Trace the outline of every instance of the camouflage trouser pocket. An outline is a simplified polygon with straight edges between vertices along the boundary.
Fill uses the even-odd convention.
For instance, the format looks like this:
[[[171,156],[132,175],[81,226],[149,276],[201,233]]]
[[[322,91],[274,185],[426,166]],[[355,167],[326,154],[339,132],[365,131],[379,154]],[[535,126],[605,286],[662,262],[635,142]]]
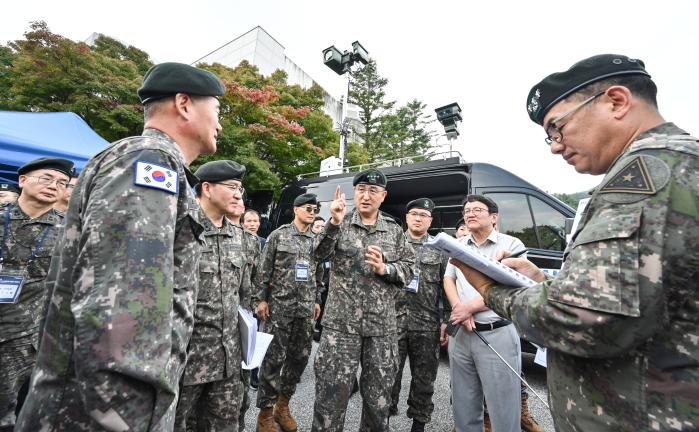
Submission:
[[[597,214],[581,229],[567,253],[566,263],[556,279],[556,289],[549,290],[549,300],[598,311],[636,317],[640,316],[639,301],[639,230],[643,208],[628,206],[624,208],[604,209]]]

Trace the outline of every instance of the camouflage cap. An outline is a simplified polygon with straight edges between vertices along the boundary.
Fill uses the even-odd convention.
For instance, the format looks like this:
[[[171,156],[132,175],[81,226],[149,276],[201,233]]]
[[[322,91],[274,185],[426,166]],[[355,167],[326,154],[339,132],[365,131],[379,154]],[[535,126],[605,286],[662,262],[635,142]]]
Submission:
[[[646,71],[643,61],[616,54],[601,54],[577,62],[566,71],[554,73],[545,78],[531,89],[527,97],[527,112],[531,120],[542,126],[546,113],[558,102],[588,85],[601,80],[616,76],[637,74],[651,76]]]
[[[434,202],[428,198],[420,198],[409,202],[406,207],[406,212],[409,212],[413,208],[418,208],[426,210],[431,213],[435,206]]]
[[[246,172],[246,167],[234,161],[228,160],[218,160],[216,161],[208,162],[199,167],[195,173],[201,182],[208,182],[213,183],[228,180],[242,180]]]
[[[299,196],[294,200],[293,205],[295,207],[301,206],[307,204],[311,204],[318,205],[317,195],[312,193],[307,193]]]
[[[219,78],[211,72],[185,64],[169,62],[155,65],[146,72],[142,86],[137,91],[141,102],[145,104],[150,101],[173,95],[177,93],[185,93],[190,95],[219,97],[224,94],[225,89],[223,84]]]
[[[20,176],[28,172],[40,169],[49,169],[58,171],[66,174],[69,178],[72,177],[74,168],[74,163],[70,160],[62,158],[50,157],[42,157],[33,160],[20,167],[17,171]]]
[[[354,176],[352,185],[354,186],[361,183],[363,184],[374,185],[384,187],[387,185],[387,178],[382,172],[377,169],[372,168],[365,171],[359,173]]]
[[[20,190],[18,186],[14,184],[8,183],[0,183],[0,192],[11,192],[19,194]]]

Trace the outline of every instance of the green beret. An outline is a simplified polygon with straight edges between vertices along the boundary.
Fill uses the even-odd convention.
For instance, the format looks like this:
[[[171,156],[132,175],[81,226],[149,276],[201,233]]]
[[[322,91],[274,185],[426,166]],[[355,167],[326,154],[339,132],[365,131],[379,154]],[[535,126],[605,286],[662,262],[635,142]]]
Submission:
[[[238,180],[242,181],[246,171],[246,167],[234,161],[228,160],[218,160],[203,164],[195,173],[201,182],[207,182],[214,183],[229,180]]]
[[[9,183],[0,183],[0,192],[11,192],[19,194],[20,193],[20,189],[16,185]]]
[[[294,207],[298,207],[307,204],[311,204],[318,205],[317,195],[312,193],[307,193],[299,196],[294,199],[293,205]]]
[[[426,210],[431,213],[435,206],[434,202],[428,198],[420,198],[409,202],[406,207],[406,212],[409,212],[413,208],[417,208]]]
[[[20,167],[17,172],[20,176],[28,172],[40,169],[49,169],[58,171],[64,173],[71,179],[74,168],[74,163],[70,160],[61,158],[49,157],[41,157],[33,160]]]
[[[217,97],[223,95],[225,90],[223,83],[214,73],[185,64],[169,62],[156,65],[149,69],[145,74],[143,84],[138,90],[138,95],[143,105],[147,102],[180,93],[201,96],[213,96]]]
[[[354,176],[353,181],[353,186],[362,183],[362,184],[375,185],[385,187],[387,183],[387,178],[382,172],[377,169],[372,168],[365,171],[359,173]]]
[[[554,73],[545,78],[531,89],[527,98],[527,111],[531,121],[543,126],[543,120],[547,112],[558,102],[588,85],[601,80],[622,75],[643,75],[650,76],[646,71],[643,61],[616,54],[602,54],[580,61],[572,66],[567,71]]]

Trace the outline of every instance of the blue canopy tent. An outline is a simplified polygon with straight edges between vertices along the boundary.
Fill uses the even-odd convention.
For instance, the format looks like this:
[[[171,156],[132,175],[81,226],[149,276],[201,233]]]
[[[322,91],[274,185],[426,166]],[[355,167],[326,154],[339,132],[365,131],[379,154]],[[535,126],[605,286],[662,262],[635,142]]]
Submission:
[[[17,169],[28,161],[45,156],[62,157],[73,161],[78,171],[82,169],[87,161],[109,143],[91,129],[79,116],[71,112],[20,112],[0,111],[0,182],[17,182]]]

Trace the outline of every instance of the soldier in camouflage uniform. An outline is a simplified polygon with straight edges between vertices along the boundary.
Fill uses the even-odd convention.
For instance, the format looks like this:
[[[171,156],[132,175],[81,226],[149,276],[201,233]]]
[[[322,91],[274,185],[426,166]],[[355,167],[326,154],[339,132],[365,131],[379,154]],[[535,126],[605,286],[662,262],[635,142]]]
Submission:
[[[546,128],[552,153],[561,154],[578,172],[606,175],[594,192],[565,253],[565,265],[555,279],[546,281],[542,272],[525,259],[507,259],[502,262],[542,282],[530,288],[513,289],[501,286],[460,264],[462,270],[483,294],[489,307],[512,318],[524,338],[548,347],[548,384],[552,414],[557,431],[695,431],[699,429],[699,291],[699,141],[673,124],[665,122],[657,110],[655,86],[641,61],[620,55],[599,55],[574,64],[568,71],[549,76],[532,89],[527,100],[530,118]]]
[[[292,223],[283,225],[270,234],[263,250],[257,298],[257,316],[264,320],[265,332],[272,334],[274,338],[260,368],[257,405],[260,410],[256,426],[260,432],[276,431],[275,421],[287,432],[296,432],[297,425],[289,410],[288,404],[308,362],[312,347],[313,325],[320,312],[320,292],[317,285],[316,272],[317,263],[313,256],[313,233],[310,228],[319,207],[316,194],[302,194],[294,200],[294,219]]]
[[[423,245],[430,237],[427,232],[431,224],[434,204],[429,198],[421,198],[409,202],[406,208],[407,238],[416,253],[415,270],[411,282],[396,296],[396,308],[398,333],[399,365],[392,391],[391,415],[397,414],[404,365],[408,356],[410,361],[411,380],[407,416],[413,419],[411,431],[415,432],[424,431],[425,424],[430,422],[434,406],[432,399],[439,363],[439,345],[448,341],[446,333],[446,319],[442,320],[442,305],[448,305],[442,285],[442,280],[448,259],[436,250]]]
[[[39,158],[18,168],[19,182],[22,191],[17,201],[0,204],[0,221],[2,225],[0,249],[0,277],[3,288],[0,292],[0,431],[10,430],[14,427],[18,390],[28,380],[35,362],[38,345],[39,324],[43,316],[47,292],[45,282],[54,246],[62,231],[63,216],[51,208],[63,192],[70,178],[73,162],[58,158]]]
[[[143,135],[117,141],[92,158],[83,169],[69,206],[59,256],[54,258],[49,274],[56,273],[44,332],[28,397],[17,423],[17,431],[80,431],[84,430],[167,431],[173,430],[179,385],[193,324],[203,227],[199,221],[198,205],[191,189],[196,179],[186,166],[201,153],[214,153],[219,130],[217,97],[223,94],[224,86],[214,74],[184,64],[164,63],[150,68],[138,93],[145,106],[145,127]]]
[[[20,191],[16,185],[8,183],[0,183],[0,203],[11,203],[16,201],[19,195]]]
[[[241,184],[246,168],[232,161],[220,160],[204,164],[195,173],[201,182],[195,187],[200,206],[200,220],[205,228],[204,235],[205,243],[199,265],[199,284],[193,333],[189,344],[187,360],[177,410],[175,431],[187,431],[187,418],[193,416],[192,430],[221,431],[238,432],[238,419],[245,389],[241,374],[241,348],[238,327],[238,307],[240,303],[240,293],[249,292],[248,252],[243,228],[233,224],[224,216],[242,197],[243,189]]]
[[[346,199],[338,187],[330,209],[332,217],[317,237],[315,255],[320,262],[331,261],[330,285],[323,323],[324,328],[315,361],[316,391],[312,431],[341,431],[344,426],[345,414],[357,368],[361,365],[360,391],[363,401],[360,431],[388,431],[392,387],[397,369],[398,351],[396,333],[395,295],[411,281],[415,255],[401,228],[393,219],[378,210],[386,195],[386,177],[379,170],[372,169],[356,174],[353,180],[355,210],[346,214]]]

